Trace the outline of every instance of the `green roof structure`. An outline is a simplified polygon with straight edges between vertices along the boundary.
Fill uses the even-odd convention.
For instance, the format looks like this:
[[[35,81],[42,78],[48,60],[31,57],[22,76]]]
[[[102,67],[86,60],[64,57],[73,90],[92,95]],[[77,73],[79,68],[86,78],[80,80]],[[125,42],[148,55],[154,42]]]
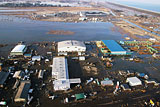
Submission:
[[[78,93],[80,94],[75,94],[76,100],[84,99],[85,97],[84,93]]]

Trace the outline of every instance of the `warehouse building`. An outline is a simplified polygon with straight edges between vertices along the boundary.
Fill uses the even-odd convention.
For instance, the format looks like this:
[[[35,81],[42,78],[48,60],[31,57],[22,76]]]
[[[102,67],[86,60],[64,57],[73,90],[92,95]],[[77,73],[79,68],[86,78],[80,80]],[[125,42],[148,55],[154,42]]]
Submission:
[[[82,11],[81,13],[80,11],[80,16],[83,17],[105,17],[111,13],[100,11]]]
[[[11,56],[24,55],[24,54],[27,50],[27,49],[26,45],[16,45],[12,50],[10,54]]]
[[[90,12],[85,12],[85,16],[88,17],[104,17],[108,15],[104,12],[98,11],[88,11]]]
[[[86,50],[86,47],[84,43],[80,41],[72,40],[66,40],[68,41],[64,41],[58,42],[58,55],[76,55],[80,56],[84,54]]]
[[[103,45],[109,50],[111,55],[126,55],[127,53],[127,51],[122,48],[116,41],[112,40],[102,40]]]
[[[60,90],[66,90],[70,89],[70,84],[73,83],[81,83],[81,82],[80,78],[70,79],[69,78],[68,68],[67,59],[64,57],[56,57],[54,58],[53,58],[52,73],[52,78],[56,80],[53,81],[54,89],[55,91]]]
[[[21,81],[21,83],[18,89],[18,93],[17,91],[14,101],[17,102],[26,102],[28,98],[28,95],[31,84],[29,80],[25,80],[27,81]]]
[[[126,82],[128,82],[130,86],[135,86],[142,85],[142,84],[141,80],[136,77],[131,77],[127,78]]]

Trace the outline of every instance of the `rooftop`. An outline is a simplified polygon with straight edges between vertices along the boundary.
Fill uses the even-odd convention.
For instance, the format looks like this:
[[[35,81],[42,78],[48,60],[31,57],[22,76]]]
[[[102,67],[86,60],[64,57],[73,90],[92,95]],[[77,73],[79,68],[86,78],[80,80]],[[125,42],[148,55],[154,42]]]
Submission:
[[[57,79],[53,81],[54,86],[54,90],[65,90],[70,89],[70,84],[73,83],[81,83],[81,82],[80,78],[70,79],[69,80],[68,68],[67,59],[64,57],[57,57],[53,58],[52,73],[53,78]]]
[[[125,51],[116,41],[112,40],[102,40],[102,42],[106,45],[109,50],[113,52],[114,50],[114,52],[119,51]]]
[[[23,52],[25,47],[27,46],[24,45],[16,45],[12,51],[10,52]]]
[[[57,80],[53,81],[54,86],[54,90],[66,90],[70,88],[70,84],[69,80]]]
[[[141,80],[139,78],[135,77],[130,77],[128,79],[127,77],[127,81],[130,83],[135,84],[141,84]]]
[[[32,56],[32,61],[40,61],[41,60],[41,56],[40,55],[38,56]]]
[[[64,41],[58,42],[58,48],[68,47],[73,46],[75,46],[86,47],[84,43],[80,41],[72,40],[68,40]]]
[[[52,74],[53,75],[55,75],[56,73],[57,78],[55,79],[60,80],[64,80],[69,79],[68,71],[68,67],[67,60],[65,57],[56,57],[54,58],[53,59]]]
[[[22,98],[27,99],[28,95],[28,91],[29,91],[31,85],[30,81],[21,81],[21,83],[18,90],[17,95],[16,93],[15,99]]]
[[[105,81],[101,81],[101,85],[114,85],[113,81],[111,80],[103,80]]]
[[[76,100],[82,99],[86,98],[85,97],[84,93],[78,93],[80,94],[75,94],[76,98]]]

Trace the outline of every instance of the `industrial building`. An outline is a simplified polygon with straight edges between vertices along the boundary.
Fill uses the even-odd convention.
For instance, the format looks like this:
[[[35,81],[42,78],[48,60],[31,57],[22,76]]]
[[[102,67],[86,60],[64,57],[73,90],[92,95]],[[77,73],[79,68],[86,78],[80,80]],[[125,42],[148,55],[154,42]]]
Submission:
[[[115,55],[127,55],[127,51],[122,48],[116,41],[112,40],[102,40],[102,43],[104,47],[108,49],[108,54]]]
[[[88,17],[103,17],[107,16],[107,14],[103,12],[99,11],[91,11],[89,12],[85,12],[85,16]]]
[[[130,86],[135,86],[142,85],[142,84],[141,80],[136,77],[131,77],[127,78],[126,82],[128,82]]]
[[[27,50],[27,46],[25,45],[16,45],[12,50],[10,54],[11,56],[24,55],[24,54]]]
[[[109,13],[108,12],[98,11],[84,11],[80,12],[80,14],[81,18],[82,16],[85,17],[106,17]]]
[[[70,89],[70,84],[73,83],[81,83],[81,82],[80,78],[73,79],[69,79],[68,67],[67,60],[65,57],[56,57],[54,58],[53,58],[52,73],[52,78],[56,80],[53,81],[54,89],[55,91],[60,90],[66,90]]]
[[[72,40],[66,40],[68,41],[64,41],[58,42],[58,55],[76,55],[80,56],[84,54],[86,50],[86,47],[84,43],[80,41]]]
[[[28,95],[31,84],[29,80],[25,80],[27,81],[21,81],[21,83],[18,89],[18,93],[17,91],[14,101],[17,102],[26,102],[28,98]]]
[[[4,87],[4,83],[5,83],[9,75],[9,72],[5,72],[1,71],[0,74],[0,87]]]

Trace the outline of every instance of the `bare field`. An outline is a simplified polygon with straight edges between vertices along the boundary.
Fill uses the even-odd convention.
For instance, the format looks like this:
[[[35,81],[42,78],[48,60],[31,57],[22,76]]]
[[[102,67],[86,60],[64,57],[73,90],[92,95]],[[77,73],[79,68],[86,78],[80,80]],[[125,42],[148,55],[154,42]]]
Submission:
[[[97,10],[107,12],[110,10],[106,8],[102,8],[88,7],[19,7],[15,8],[11,8],[14,9],[32,9],[37,10],[33,12],[39,14],[47,14],[55,12],[73,12],[86,11]]]
[[[153,34],[148,32],[144,31],[143,30],[128,23],[124,21],[122,21],[118,22],[114,23],[114,24],[122,29],[127,32],[133,35],[138,35],[144,37],[146,35],[150,35],[148,36],[155,37],[158,41],[160,39],[159,36]],[[136,39],[140,40],[142,39],[135,37],[131,37],[134,39]],[[142,38],[143,41],[145,38]]]

